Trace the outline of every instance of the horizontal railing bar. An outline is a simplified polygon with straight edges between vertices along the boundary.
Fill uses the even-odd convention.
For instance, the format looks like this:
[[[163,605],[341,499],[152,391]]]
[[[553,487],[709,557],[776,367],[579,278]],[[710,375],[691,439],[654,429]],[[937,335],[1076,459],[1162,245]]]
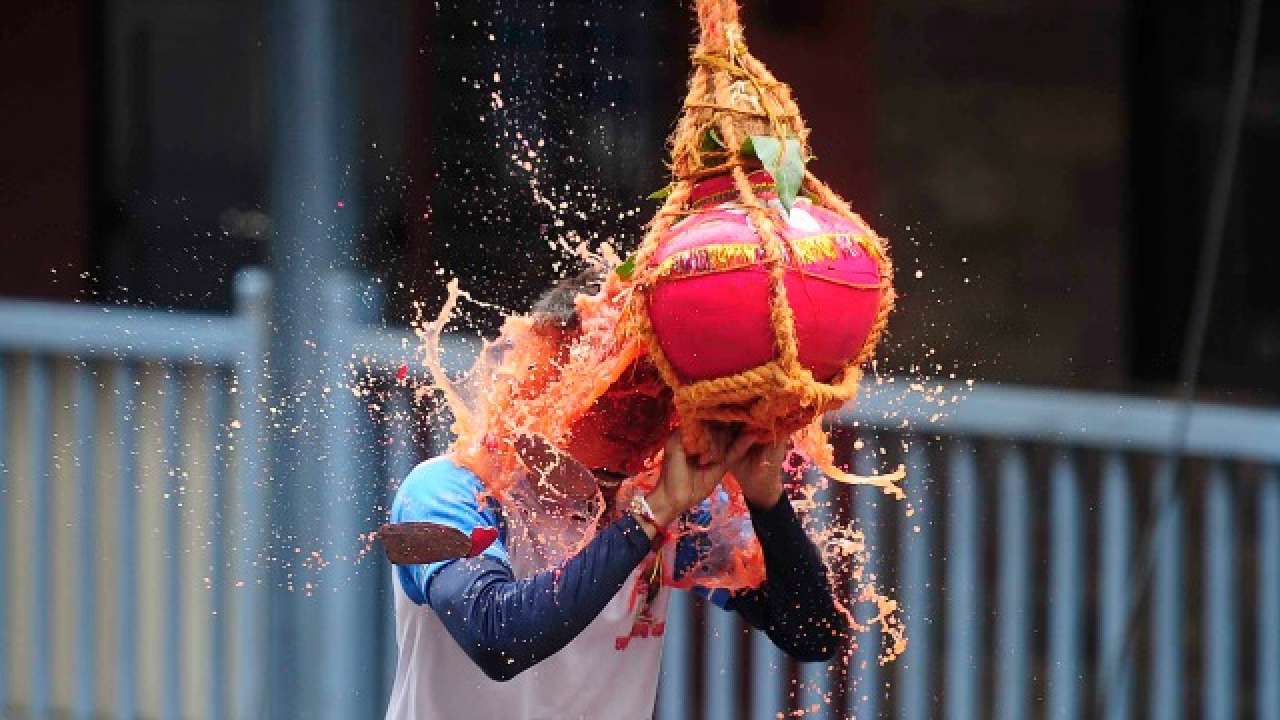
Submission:
[[[403,330],[369,326],[361,329],[350,338],[350,354],[358,358],[367,358],[384,369],[397,367],[402,361],[412,363],[422,344],[414,333]],[[446,336],[445,343],[460,342],[452,336]],[[471,354],[467,354],[468,362]]]
[[[855,423],[888,429],[907,427],[917,434],[990,435],[1007,439],[1136,451],[1164,451],[1167,447],[1180,406],[1173,401],[1125,395],[1044,388],[1008,388],[982,383],[973,388],[958,384],[930,385],[928,391],[912,388],[913,379],[898,377],[867,385],[858,400],[835,415],[837,424]],[[1280,462],[1280,411],[1203,403],[1193,405],[1187,451],[1191,455]],[[371,328],[356,334],[352,340],[352,355],[388,368],[413,360],[419,348],[418,339],[408,332]],[[442,342],[448,371],[462,372],[478,345],[474,338],[448,334]],[[947,405],[939,406],[933,398],[947,399]]]
[[[1008,388],[982,383],[973,388],[958,384],[930,385],[927,391],[912,388],[913,380],[899,377],[868,385],[858,400],[835,415],[836,423],[867,425],[889,429],[908,427],[915,433],[1001,436],[1006,439],[1136,451],[1162,451],[1167,448],[1180,407],[1175,401],[1112,394],[1045,388]],[[1187,451],[1191,455],[1280,462],[1280,411],[1200,403],[1193,405]],[[404,361],[412,365],[420,346],[412,332],[369,328],[352,337],[351,355],[389,369]],[[474,337],[447,335],[442,343],[449,372],[463,371],[478,345]],[[942,407],[926,398],[948,399]]]
[[[138,309],[122,306],[82,305],[16,300],[0,300],[0,351],[81,356],[109,356],[118,359],[176,360],[188,359],[213,364],[229,364],[239,359],[240,354],[248,349],[245,340],[250,331],[245,318],[230,315]]]
[[[927,392],[911,386],[916,381],[899,377],[868,384],[858,401],[838,414],[837,421],[892,428],[908,425],[914,432],[1001,436],[1005,438],[1134,451],[1165,451],[1180,409],[1176,402],[1142,397],[1044,388],[1009,388],[983,383],[973,389],[957,383],[932,384]],[[225,365],[241,360],[253,331],[248,317],[104,306],[77,305],[5,299],[0,302],[0,351],[141,359],[187,359]],[[1187,449],[1187,454],[1280,462],[1280,411],[1201,403],[1193,406]],[[350,356],[387,368],[414,361],[421,344],[410,330],[366,326],[349,336]],[[462,371],[478,346],[475,338],[451,333],[443,341],[449,371]],[[938,397],[949,401],[940,407]]]
[[[422,343],[414,333],[400,329],[366,326],[350,336],[350,356],[359,361],[364,361],[383,370],[391,370],[406,362],[412,368],[421,359]],[[444,365],[447,372],[458,373],[465,371],[470,365],[480,345],[479,339],[476,335],[448,334],[442,339],[441,348],[445,357]]]
[[[837,422],[863,424],[886,428],[909,428],[913,433],[997,436],[1007,439],[1133,451],[1164,451],[1168,446],[1180,406],[1174,401],[1070,390],[1020,387],[1012,389],[983,383],[971,389],[961,385],[930,386],[928,392],[910,389],[911,380],[897,378],[868,386],[854,404],[837,413]],[[1278,462],[1280,458],[1280,411],[1203,403],[1197,403],[1192,408],[1186,451],[1188,455]],[[948,403],[942,407],[926,398],[945,398]]]

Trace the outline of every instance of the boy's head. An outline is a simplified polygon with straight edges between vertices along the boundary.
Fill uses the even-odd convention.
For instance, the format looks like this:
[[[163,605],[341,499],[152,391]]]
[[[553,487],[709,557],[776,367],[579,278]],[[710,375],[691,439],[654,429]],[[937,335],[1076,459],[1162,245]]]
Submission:
[[[670,430],[674,413],[672,395],[654,366],[643,357],[629,366],[614,383],[572,422],[562,450],[590,469],[599,477],[630,476],[642,470],[644,462],[658,451]],[[580,295],[596,295],[605,280],[599,270],[588,270],[562,281],[543,295],[533,307],[532,314],[537,331],[558,343],[566,353],[581,333],[581,321],[576,300]]]
[[[601,271],[594,269],[587,269],[573,276],[560,280],[555,286],[543,293],[533,306],[532,313],[539,328],[575,331],[579,328],[580,322],[576,299],[580,295],[595,295],[603,285],[604,277]]]

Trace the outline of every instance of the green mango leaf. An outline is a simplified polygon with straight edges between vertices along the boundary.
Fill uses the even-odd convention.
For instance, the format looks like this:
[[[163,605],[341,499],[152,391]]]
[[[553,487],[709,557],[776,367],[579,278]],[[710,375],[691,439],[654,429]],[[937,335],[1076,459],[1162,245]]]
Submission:
[[[615,271],[622,280],[630,280],[634,274],[636,267],[635,256],[633,255],[616,267]]]
[[[703,136],[699,149],[705,152],[720,150],[724,150],[726,146],[714,127],[708,127]]]
[[[653,200],[660,200],[664,199],[670,195],[674,188],[675,187],[670,184],[649,194],[646,199]]]
[[[798,138],[788,136],[784,142],[773,136],[758,135],[750,137],[743,143],[742,154],[756,156],[773,179],[780,202],[788,215],[793,207],[803,182],[807,159],[804,157],[803,148]]]

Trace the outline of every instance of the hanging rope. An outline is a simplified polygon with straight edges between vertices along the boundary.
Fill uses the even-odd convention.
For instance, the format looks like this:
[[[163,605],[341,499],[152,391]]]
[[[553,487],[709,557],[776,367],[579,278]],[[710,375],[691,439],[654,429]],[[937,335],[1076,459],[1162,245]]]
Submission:
[[[722,47],[727,37],[726,30],[727,26],[737,26],[739,21],[739,10],[736,0],[711,0],[706,2],[701,1],[697,3],[697,13],[700,30],[700,46],[709,49],[716,49]]]
[[[1179,368],[1180,397],[1168,446],[1156,484],[1153,519],[1142,532],[1134,585],[1123,613],[1121,642],[1104,656],[1095,701],[1095,716],[1102,716],[1116,695],[1121,681],[1132,682],[1134,676],[1120,671],[1130,657],[1137,635],[1137,620],[1153,574],[1157,552],[1157,539],[1181,504],[1184,484],[1177,482],[1179,460],[1185,454],[1220,257],[1223,243],[1253,69],[1262,10],[1262,0],[1245,0],[1241,8],[1241,18],[1235,47],[1231,84],[1223,122],[1221,143],[1216,163],[1198,266],[1196,289]]]

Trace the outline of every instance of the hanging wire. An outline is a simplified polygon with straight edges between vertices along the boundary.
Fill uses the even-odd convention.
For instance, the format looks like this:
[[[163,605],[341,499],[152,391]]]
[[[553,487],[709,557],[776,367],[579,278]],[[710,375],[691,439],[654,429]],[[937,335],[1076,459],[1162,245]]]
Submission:
[[[1147,593],[1154,570],[1157,543],[1181,502],[1184,484],[1177,481],[1179,459],[1185,454],[1217,275],[1229,212],[1246,107],[1250,91],[1263,2],[1259,0],[1243,0],[1234,56],[1231,83],[1223,121],[1221,140],[1211,187],[1208,210],[1197,271],[1196,288],[1179,366],[1179,400],[1167,448],[1155,485],[1156,500],[1154,517],[1142,534],[1135,585],[1129,595],[1121,627],[1124,639],[1114,652],[1104,657],[1095,698],[1095,717],[1102,717],[1117,691],[1117,685],[1125,676],[1119,671],[1130,658],[1137,636],[1137,617]]]

